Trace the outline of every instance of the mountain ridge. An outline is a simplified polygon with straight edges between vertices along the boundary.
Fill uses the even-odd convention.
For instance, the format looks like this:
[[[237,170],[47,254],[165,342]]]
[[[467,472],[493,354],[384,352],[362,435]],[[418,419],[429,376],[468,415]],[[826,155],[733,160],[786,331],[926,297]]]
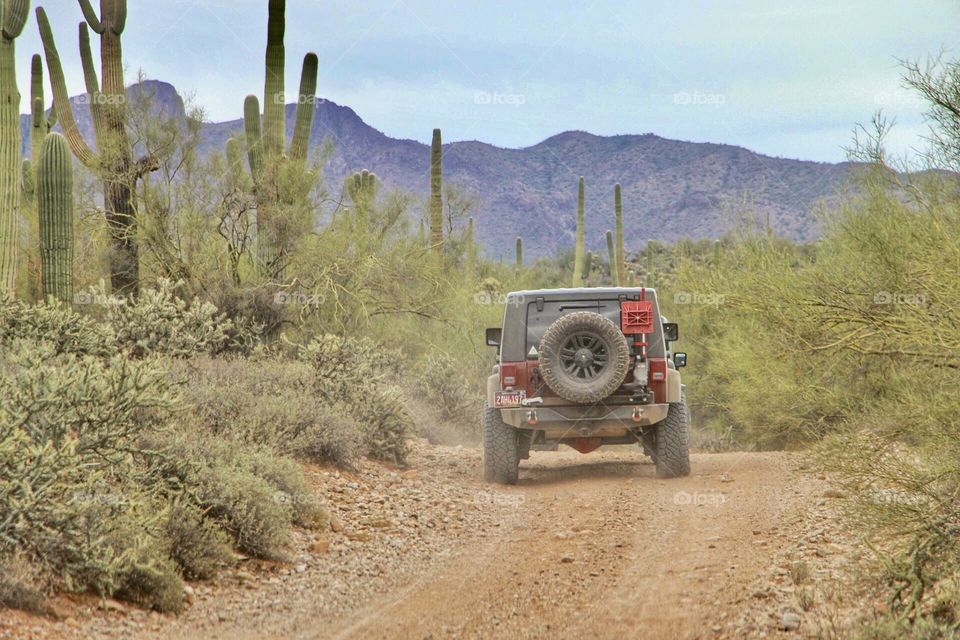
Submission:
[[[629,249],[636,249],[648,238],[671,241],[683,238],[717,238],[736,225],[725,211],[747,198],[755,215],[768,221],[776,234],[798,241],[815,240],[819,231],[814,213],[819,203],[836,203],[840,188],[846,183],[852,164],[818,162],[766,156],[732,144],[674,140],[649,133],[603,136],[580,130],[561,131],[527,148],[505,148],[474,139],[444,144],[444,177],[478,198],[477,235],[491,256],[512,254],[515,236],[522,236],[527,256],[547,255],[574,244],[577,179],[585,175],[587,195],[587,244],[591,249],[605,250],[604,232],[613,227],[613,186],[619,181],[623,190],[626,241]],[[393,138],[365,122],[351,107],[318,98],[311,141],[315,147],[329,137],[334,147],[325,172],[332,188],[354,171],[365,168],[375,172],[387,186],[406,189],[425,200],[429,187],[429,145],[414,140]],[[128,92],[147,91],[165,112],[184,114],[184,102],[173,85],[155,79],[129,86]],[[229,137],[243,130],[241,118],[230,121],[203,123],[203,153],[221,151]],[[74,115],[87,140],[93,142],[92,121],[81,97],[73,97]],[[292,134],[295,105],[287,105],[288,134]],[[21,116],[26,157],[29,116]]]

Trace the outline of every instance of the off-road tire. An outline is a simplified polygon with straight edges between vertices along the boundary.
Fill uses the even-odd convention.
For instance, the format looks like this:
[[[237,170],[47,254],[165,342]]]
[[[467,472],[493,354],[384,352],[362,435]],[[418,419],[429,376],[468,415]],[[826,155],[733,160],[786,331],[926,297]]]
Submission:
[[[502,484],[516,484],[518,480],[519,452],[519,435],[517,430],[503,422],[499,410],[488,406],[484,402],[483,415],[484,468],[484,477],[486,481]]]
[[[654,460],[656,467],[656,475],[660,478],[672,478],[690,475],[689,442],[689,413],[684,392],[681,392],[681,401],[677,403],[671,403],[666,418],[656,426],[656,446]]]
[[[562,398],[580,404],[592,404],[610,396],[623,382],[628,372],[630,359],[629,348],[626,338],[617,325],[607,318],[595,312],[575,312],[560,317],[547,329],[540,343],[539,370],[549,388]],[[566,368],[561,358],[569,358],[572,350],[568,342],[578,336],[583,336],[591,339],[601,349],[605,359],[602,367],[593,378],[581,377]]]

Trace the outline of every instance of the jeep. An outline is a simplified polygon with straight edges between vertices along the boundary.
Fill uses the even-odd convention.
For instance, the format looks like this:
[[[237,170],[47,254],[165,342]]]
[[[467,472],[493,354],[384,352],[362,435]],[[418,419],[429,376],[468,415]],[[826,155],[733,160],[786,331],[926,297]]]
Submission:
[[[483,413],[484,473],[487,482],[516,484],[520,459],[527,459],[531,450],[556,450],[561,443],[587,454],[605,444],[639,444],[654,461],[658,477],[671,478],[690,474],[688,438],[689,415],[679,369],[687,364],[685,353],[671,353],[671,343],[678,340],[678,326],[661,317],[656,290],[649,288],[580,288],[512,292],[506,298],[502,327],[486,330],[486,344],[498,348],[498,360],[488,381]]]

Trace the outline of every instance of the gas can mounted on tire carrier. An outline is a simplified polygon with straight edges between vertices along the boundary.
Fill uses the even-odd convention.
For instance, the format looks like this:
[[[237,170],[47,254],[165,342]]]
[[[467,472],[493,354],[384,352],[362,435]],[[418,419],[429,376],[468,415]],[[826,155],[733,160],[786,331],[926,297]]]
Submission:
[[[682,477],[690,473],[688,440],[689,415],[679,369],[686,365],[686,354],[671,352],[671,344],[679,338],[678,326],[661,317],[656,290],[648,288],[579,288],[512,292],[507,296],[502,328],[487,329],[486,343],[498,349],[498,360],[488,381],[482,419],[484,446],[484,472],[486,481],[508,484],[517,483],[519,460],[528,458],[530,450],[556,450],[560,443],[586,454],[605,444],[639,444],[655,462],[658,477]]]

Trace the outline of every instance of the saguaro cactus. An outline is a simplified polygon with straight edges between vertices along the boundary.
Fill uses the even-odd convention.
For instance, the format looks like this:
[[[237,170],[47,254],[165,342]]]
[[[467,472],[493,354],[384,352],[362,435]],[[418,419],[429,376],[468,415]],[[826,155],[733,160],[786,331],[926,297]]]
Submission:
[[[29,12],[29,0],[0,0],[0,292],[15,293],[17,276],[19,237],[18,223],[20,214],[22,161],[21,150],[22,139],[19,114],[20,98],[16,77],[15,40],[21,34]]]
[[[466,258],[465,270],[468,277],[475,275],[477,259],[477,248],[475,240],[475,226],[474,217],[469,217],[464,239]]]
[[[616,268],[618,285],[626,282],[626,260],[624,246],[624,238],[623,215],[621,186],[618,182],[615,186],[615,219],[616,241]]]
[[[655,287],[654,261],[653,250],[654,241],[652,239],[648,239],[646,245],[646,263],[645,286],[650,287]]]
[[[612,231],[608,230],[606,232],[606,240],[608,249],[610,266],[611,279],[614,286],[620,286],[619,276],[617,270],[617,266],[616,261],[617,257],[614,244],[614,240]]]
[[[268,31],[266,48],[263,117],[261,122],[260,104],[256,95],[247,95],[244,104],[244,121],[249,165],[257,207],[258,256],[263,274],[270,278],[280,276],[292,239],[284,236],[280,210],[283,200],[303,196],[307,194],[283,194],[279,184],[285,161],[291,161],[303,166],[306,162],[316,106],[316,95],[318,59],[314,52],[307,53],[303,60],[293,135],[285,155],[284,146],[286,141],[285,48],[285,0],[270,0],[268,7]]]
[[[581,275],[582,286],[588,286],[593,262],[593,251],[587,251],[586,253]]]
[[[369,228],[370,209],[376,197],[377,191],[377,175],[365,169],[360,172],[356,172],[346,180],[346,190],[354,205],[354,221],[352,225],[356,241],[364,244]]]
[[[523,267],[524,263],[523,248],[523,243],[522,238],[518,236],[515,242],[515,249],[516,267],[518,270]]]
[[[431,182],[429,210],[430,216],[430,243],[433,250],[439,253],[443,253],[443,214],[442,191],[442,137],[440,129],[434,129],[431,148],[431,161],[430,170]]]
[[[45,299],[52,297],[68,304],[72,301],[73,289],[72,269],[74,244],[72,187],[73,181],[71,153],[66,139],[58,133],[51,133],[45,138],[37,165],[37,200],[41,247],[43,295]]]
[[[37,18],[53,91],[54,109],[73,155],[87,167],[97,172],[103,181],[104,208],[111,236],[112,250],[109,257],[112,289],[115,294],[137,296],[139,289],[139,254],[137,240],[136,197],[138,181],[147,174],[160,168],[156,159],[148,155],[135,160],[136,152],[127,133],[126,98],[121,37],[125,28],[127,13],[127,0],[101,0],[99,16],[88,0],[78,0],[86,23],[80,23],[79,32],[81,61],[95,133],[96,151],[92,149],[83,138],[73,116],[63,70],[48,19],[42,7],[37,8]],[[89,30],[93,30],[100,38],[101,80],[97,78],[90,46]]]
[[[575,253],[573,280],[573,287],[578,287],[582,286],[582,272],[584,267],[585,235],[585,182],[582,176],[579,178],[578,191],[578,202]]]

